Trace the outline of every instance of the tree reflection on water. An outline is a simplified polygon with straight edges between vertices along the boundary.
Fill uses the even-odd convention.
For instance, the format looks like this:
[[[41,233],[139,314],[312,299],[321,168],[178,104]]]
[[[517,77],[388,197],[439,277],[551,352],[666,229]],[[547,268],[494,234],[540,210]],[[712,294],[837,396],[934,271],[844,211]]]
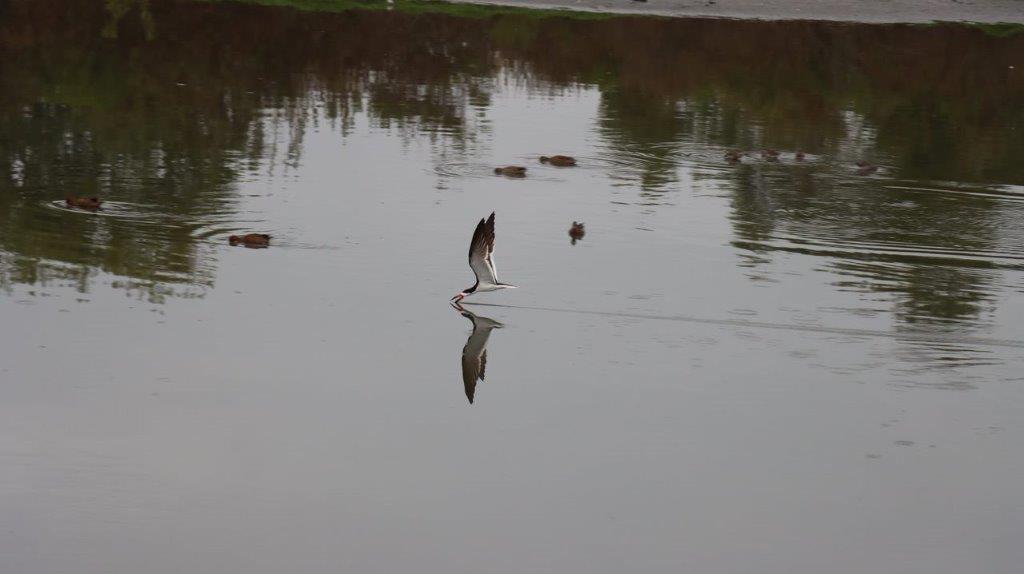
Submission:
[[[122,284],[157,301],[168,295],[200,296],[215,280],[215,255],[208,240],[231,222],[240,176],[270,164],[299,165],[309,126],[325,121],[347,138],[360,117],[401,137],[427,140],[438,162],[475,153],[485,137],[473,118],[489,109],[502,79],[554,94],[571,89],[596,90],[601,100],[594,123],[609,174],[655,200],[678,187],[680,167],[714,167],[693,176],[725,181],[732,196],[733,244],[757,267],[779,250],[820,254],[840,277],[836,288],[900,293],[903,321],[943,321],[976,314],[987,301],[986,285],[1002,267],[1021,268],[1012,257],[958,257],[959,253],[1001,253],[998,229],[989,223],[1007,203],[984,194],[960,193],[957,200],[913,190],[877,193],[877,180],[842,176],[842,167],[864,157],[885,165],[885,178],[911,189],[921,181],[1024,186],[1024,76],[1011,66],[1024,60],[1024,36],[995,37],[969,26],[922,26],[638,18],[575,19],[499,13],[486,17],[360,10],[326,14],[242,4],[123,0],[18,0],[0,4],[0,287],[64,282],[86,292],[97,270],[126,278]],[[132,217],[83,217],[51,208],[55,190],[115,197],[125,205],[144,206]],[[806,151],[828,161],[781,169],[755,162],[719,170],[722,150],[769,148]],[[892,206],[913,201],[913,213]],[[64,241],[69,227],[78,241]]]

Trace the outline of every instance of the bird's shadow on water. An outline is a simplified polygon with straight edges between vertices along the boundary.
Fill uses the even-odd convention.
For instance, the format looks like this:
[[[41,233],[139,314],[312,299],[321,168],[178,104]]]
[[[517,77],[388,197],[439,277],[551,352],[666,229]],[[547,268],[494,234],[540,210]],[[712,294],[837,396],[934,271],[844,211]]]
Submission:
[[[472,331],[463,348],[460,360],[465,393],[470,405],[474,402],[475,393],[477,382],[485,380],[487,360],[487,346],[491,331],[496,328],[503,328],[503,324],[487,317],[477,315],[467,310],[457,303],[451,305],[463,316],[470,320],[473,326]]]

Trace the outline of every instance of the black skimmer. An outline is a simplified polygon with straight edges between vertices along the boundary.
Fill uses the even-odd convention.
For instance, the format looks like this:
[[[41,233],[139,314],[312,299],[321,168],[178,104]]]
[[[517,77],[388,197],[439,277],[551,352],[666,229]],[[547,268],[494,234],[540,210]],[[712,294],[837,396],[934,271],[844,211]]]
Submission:
[[[486,348],[491,331],[496,328],[500,328],[504,325],[489,318],[476,315],[455,304],[456,309],[473,323],[473,329],[462,351],[461,364],[465,392],[469,403],[473,403],[477,381],[484,381],[487,358]]]
[[[475,284],[452,297],[451,302],[456,303],[468,296],[476,293],[493,291],[510,288],[515,288],[515,286],[501,283],[498,279],[493,259],[495,236],[494,226],[495,222],[495,213],[492,213],[486,221],[481,219],[476,228],[472,237],[468,256],[469,264],[475,275],[477,280]]]

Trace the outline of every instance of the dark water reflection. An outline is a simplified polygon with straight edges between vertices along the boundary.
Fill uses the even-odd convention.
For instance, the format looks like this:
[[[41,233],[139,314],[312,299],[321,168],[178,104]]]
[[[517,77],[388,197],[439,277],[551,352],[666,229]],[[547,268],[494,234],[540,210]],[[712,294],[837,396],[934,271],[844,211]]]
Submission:
[[[1021,466],[1024,336],[1024,35],[994,36],[971,26],[908,26],[558,16],[512,13],[469,19],[439,10],[315,13],[243,3],[158,0],[0,0],[0,319],[0,552],[6,572],[682,572],[911,572],[1016,572],[1021,561]],[[502,277],[522,288],[478,297],[457,315],[446,301],[472,280],[465,253],[475,221],[498,211],[497,250]],[[231,248],[226,239],[237,232],[273,235],[268,249]],[[107,206],[97,213],[63,208],[64,196],[102,196]],[[537,161],[556,152],[577,156],[579,167],[560,169]],[[565,233],[573,221],[586,221],[586,239],[572,246]],[[494,166],[527,165],[525,178],[496,177]],[[854,164],[862,159],[880,167],[862,176]],[[736,163],[725,160],[731,149],[750,152]]]
[[[733,243],[743,261],[770,268],[775,252],[819,256],[840,289],[899,294],[898,316],[907,323],[976,320],[995,300],[1002,271],[1021,271],[1024,251],[1019,224],[1024,191],[1024,76],[1013,68],[1024,52],[1024,37],[991,38],[979,29],[954,26],[914,27],[619,18],[601,21],[505,16],[482,19],[360,11],[325,15],[231,4],[115,3],[76,1],[70,10],[51,2],[9,2],[0,32],[2,90],[0,94],[0,161],[5,165],[0,200],[3,286],[63,280],[87,291],[92,268],[122,277],[158,298],[168,294],[199,294],[215,283],[215,255],[204,245],[245,224],[236,210],[236,183],[261,169],[285,169],[301,164],[306,131],[327,123],[345,138],[362,131],[360,118],[411,143],[422,140],[430,146],[440,181],[484,171],[487,166],[452,168],[486,149],[493,134],[486,116],[494,97],[513,84],[554,99],[591,91],[599,97],[592,126],[596,156],[588,159],[616,185],[637,190],[620,198],[652,206],[672,202],[684,176],[711,182],[732,197]],[[43,209],[64,192],[96,194],[138,206],[137,218],[89,217]],[[784,149],[777,165],[750,158],[734,168],[721,161],[722,149]],[[858,178],[852,164],[863,157],[883,165],[878,176]],[[805,150],[809,159],[797,163],[785,151]]]

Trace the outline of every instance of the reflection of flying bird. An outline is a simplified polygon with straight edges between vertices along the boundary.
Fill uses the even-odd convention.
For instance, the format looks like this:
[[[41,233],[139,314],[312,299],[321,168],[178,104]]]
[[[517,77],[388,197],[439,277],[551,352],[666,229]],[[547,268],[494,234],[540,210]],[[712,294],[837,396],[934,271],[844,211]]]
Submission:
[[[473,325],[473,329],[462,351],[461,366],[466,396],[471,404],[473,403],[476,383],[485,379],[485,372],[487,359],[486,346],[492,329],[504,327],[501,323],[486,317],[478,316],[464,309],[460,306],[455,305],[462,315],[469,319]]]
[[[455,295],[450,301],[457,302],[474,293],[485,292],[516,287],[512,285],[500,283],[497,278],[496,270],[493,259],[495,237],[494,224],[496,214],[492,213],[486,221],[481,219],[474,232],[469,251],[469,264],[475,275],[477,280],[475,284]]]

